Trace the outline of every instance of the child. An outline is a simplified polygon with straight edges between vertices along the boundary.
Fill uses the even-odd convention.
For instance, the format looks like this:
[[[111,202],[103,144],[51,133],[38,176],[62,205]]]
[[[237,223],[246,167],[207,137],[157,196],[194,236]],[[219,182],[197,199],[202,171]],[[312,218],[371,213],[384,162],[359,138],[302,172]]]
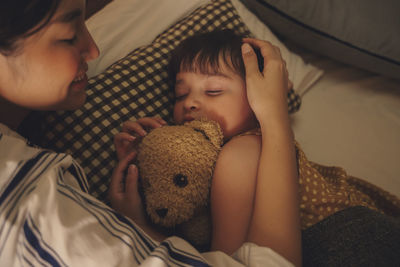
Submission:
[[[174,109],[174,119],[177,124],[203,116],[216,121],[221,125],[226,141],[215,167],[211,196],[213,223],[212,250],[222,250],[230,255],[246,241],[269,247],[297,265],[301,265],[300,233],[297,176],[295,154],[289,122],[286,97],[289,84],[285,64],[280,55],[279,49],[266,42],[252,39],[244,39],[248,43],[243,46],[243,58],[248,80],[245,84],[243,76],[236,71],[236,64],[241,63],[243,75],[244,71],[241,53],[242,37],[234,35],[229,31],[215,33],[199,42],[192,38],[197,48],[206,47],[216,50],[210,53],[217,57],[212,62],[198,56],[191,66],[176,74],[176,101]],[[127,156],[130,147],[122,144],[136,139],[127,132],[145,135],[144,128],[153,128],[161,126],[166,123],[158,118],[143,118],[136,122],[129,122],[124,125],[122,133],[116,136],[117,153],[120,159],[127,161],[135,156]],[[256,56],[249,44],[260,49],[265,63],[263,75],[259,71]],[[248,135],[231,138],[256,127],[261,127],[262,136]],[[117,201],[111,203],[118,210],[133,213],[128,204]],[[229,49],[222,55],[219,50],[220,44],[207,42],[218,36],[219,42],[227,43]],[[140,212],[136,212],[129,217],[141,221]],[[274,196],[279,196],[281,202],[274,204]],[[202,65],[202,69],[191,70],[188,68]],[[195,49],[195,45],[191,43],[187,47]],[[230,56],[233,51],[238,59]],[[203,60],[203,64],[198,64],[197,60]],[[133,167],[129,167],[133,171],[137,170]],[[120,183],[113,181],[116,186]]]
[[[175,50],[170,61],[169,72],[175,93],[174,120],[177,124],[203,117],[217,121],[223,130],[225,142],[215,167],[211,192],[211,209],[213,222],[212,249],[232,253],[244,242],[249,241],[270,247],[296,264],[300,264],[300,227],[305,228],[321,220],[336,211],[355,205],[362,205],[394,214],[399,214],[400,206],[396,198],[368,184],[370,190],[387,196],[392,201],[385,201],[384,197],[371,196],[363,193],[366,183],[348,176],[340,168],[328,168],[309,162],[295,143],[290,126],[286,98],[286,94],[291,85],[288,79],[285,64],[280,55],[279,49],[267,43],[251,39],[243,39],[246,44],[242,46],[242,37],[235,35],[230,29],[195,36],[187,39]],[[116,137],[116,146],[119,159],[124,158],[128,147],[122,145],[122,141],[134,139],[126,132],[134,132],[145,136],[144,128],[160,127],[166,123],[159,118],[143,118],[134,123],[125,123],[124,132]],[[248,44],[260,49],[264,62],[258,66],[254,64],[245,66],[247,55],[256,56]],[[384,202],[374,201],[376,197]],[[241,46],[244,53],[242,61]],[[245,53],[246,47],[251,52]]]

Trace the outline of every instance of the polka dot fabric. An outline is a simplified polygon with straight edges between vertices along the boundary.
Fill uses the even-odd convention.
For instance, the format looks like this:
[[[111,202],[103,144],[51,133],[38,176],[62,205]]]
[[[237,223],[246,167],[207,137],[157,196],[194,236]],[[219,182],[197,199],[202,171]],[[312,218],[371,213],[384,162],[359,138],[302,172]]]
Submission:
[[[347,175],[346,171],[339,167],[331,167],[325,166],[309,161],[297,142],[295,142],[296,149],[299,179],[300,212],[301,220],[301,228],[305,229],[313,225],[336,212],[352,206],[364,206],[391,216],[400,217],[400,201],[397,197],[382,189],[361,179]],[[260,135],[260,130],[255,130],[244,134],[253,134]]]
[[[400,200],[384,190],[361,179],[347,175],[344,169],[337,167],[330,167],[321,165],[308,160],[298,144],[296,144],[299,176],[300,194],[300,205],[302,230],[322,220],[332,214],[340,210],[353,206],[364,206],[392,216],[400,216]]]

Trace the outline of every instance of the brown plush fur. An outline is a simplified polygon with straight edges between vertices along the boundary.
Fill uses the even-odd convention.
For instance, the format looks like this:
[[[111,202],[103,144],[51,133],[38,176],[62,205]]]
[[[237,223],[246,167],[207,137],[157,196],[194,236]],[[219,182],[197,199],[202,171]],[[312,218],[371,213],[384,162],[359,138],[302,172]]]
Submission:
[[[218,124],[212,121],[196,120],[180,126],[166,126],[152,130],[142,141],[139,146],[138,159],[138,164],[146,209],[147,214],[153,223],[163,227],[177,230],[174,234],[180,235],[197,247],[204,247],[209,243],[211,231],[211,221],[208,207],[211,181],[214,168],[223,140],[222,132]]]

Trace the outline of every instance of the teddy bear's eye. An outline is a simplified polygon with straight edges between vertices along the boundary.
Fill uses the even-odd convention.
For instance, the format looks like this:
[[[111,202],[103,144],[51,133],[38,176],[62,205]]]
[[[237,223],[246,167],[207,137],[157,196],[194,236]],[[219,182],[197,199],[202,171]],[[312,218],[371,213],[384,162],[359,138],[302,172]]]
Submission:
[[[184,188],[183,187],[187,186],[188,182],[187,176],[186,176],[182,174],[178,174],[174,176],[174,184],[179,187],[180,187]]]

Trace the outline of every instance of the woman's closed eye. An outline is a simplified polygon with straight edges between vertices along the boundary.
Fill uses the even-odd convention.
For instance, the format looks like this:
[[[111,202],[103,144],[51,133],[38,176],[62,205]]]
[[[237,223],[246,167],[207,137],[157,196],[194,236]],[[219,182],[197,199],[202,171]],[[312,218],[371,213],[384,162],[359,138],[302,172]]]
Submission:
[[[75,43],[77,40],[78,39],[77,34],[74,34],[72,38],[66,39],[61,40],[61,41],[71,45],[75,44]]]

